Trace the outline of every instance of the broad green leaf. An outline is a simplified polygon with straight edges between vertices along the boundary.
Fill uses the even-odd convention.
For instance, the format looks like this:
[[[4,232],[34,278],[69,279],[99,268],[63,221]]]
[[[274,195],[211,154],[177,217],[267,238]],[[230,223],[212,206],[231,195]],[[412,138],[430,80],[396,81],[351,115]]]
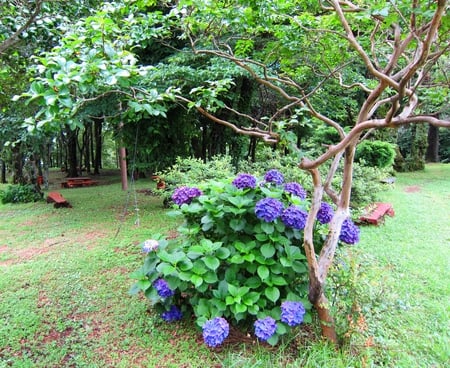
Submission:
[[[267,234],[272,234],[274,231],[274,225],[273,223],[263,222],[261,224],[261,229]]]
[[[215,252],[216,257],[220,259],[227,259],[230,255],[230,250],[228,248],[222,247]]]
[[[193,274],[195,275],[191,275],[190,281],[194,284],[194,286],[198,288],[203,282],[203,278],[201,276],[197,275]]]
[[[140,280],[134,284],[140,289],[144,291],[151,287],[151,282],[148,280]]]
[[[267,266],[263,265],[260,265],[257,270],[257,272],[261,279],[264,280],[268,278],[270,274],[270,272]]]
[[[280,292],[278,288],[274,287],[269,287],[264,290],[264,292],[265,296],[270,300],[275,303],[279,298],[280,296]]]
[[[232,219],[229,224],[231,229],[237,232],[240,231],[241,231],[245,228],[246,224],[246,223],[245,219],[240,219],[236,218],[238,219]]]
[[[262,254],[265,258],[269,258],[273,257],[276,251],[275,247],[271,244],[269,243],[267,243],[261,246],[260,250]]]
[[[220,261],[216,257],[208,255],[208,256],[202,258],[206,266],[210,269],[214,271],[220,266]]]
[[[258,277],[255,276],[248,278],[245,283],[245,285],[253,289],[257,289],[261,284],[262,283],[260,278]]]
[[[170,275],[177,272],[174,266],[168,263],[164,262],[162,262],[156,267],[157,271],[161,273],[166,276],[166,275]]]

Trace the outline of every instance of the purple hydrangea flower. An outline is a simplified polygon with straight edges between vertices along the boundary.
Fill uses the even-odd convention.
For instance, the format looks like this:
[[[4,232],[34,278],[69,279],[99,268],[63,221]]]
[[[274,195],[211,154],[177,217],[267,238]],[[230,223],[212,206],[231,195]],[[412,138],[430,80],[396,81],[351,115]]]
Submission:
[[[303,321],[305,310],[304,305],[300,302],[286,301],[281,304],[281,321],[287,324],[292,327],[301,324]]]
[[[325,202],[322,202],[319,210],[316,217],[318,221],[322,224],[326,224],[330,222],[334,214],[334,211],[331,205]]]
[[[161,314],[162,319],[163,319],[167,322],[177,321],[181,319],[182,317],[182,313],[177,306],[173,305],[172,304],[169,311],[166,311]]]
[[[284,181],[284,177],[278,170],[272,169],[267,172],[264,177],[265,181],[268,182],[274,183],[278,185],[281,185]]]
[[[159,245],[158,241],[153,239],[150,239],[145,241],[142,247],[142,251],[145,253],[148,253],[152,251],[156,251]]]
[[[285,183],[284,189],[285,191],[294,195],[298,197],[303,200],[305,200],[307,195],[307,193],[305,189],[298,183],[295,182]]]
[[[276,332],[277,324],[276,326],[276,321],[271,317],[266,317],[262,319],[258,319],[254,324],[255,330],[255,335],[260,339],[264,341],[266,341]]]
[[[206,344],[211,347],[215,347],[223,343],[224,340],[228,337],[229,331],[229,324],[223,317],[217,317],[213,319],[206,321],[202,328],[203,332],[203,337]]]
[[[278,200],[274,198],[265,198],[258,201],[255,206],[255,212],[257,217],[267,222],[272,222],[282,214],[283,208],[283,204]]]
[[[345,243],[350,244],[355,244],[359,242],[360,230],[353,222],[351,219],[348,218],[343,222],[340,234],[339,239]]]
[[[304,211],[299,207],[294,205],[291,205],[282,212],[281,218],[282,222],[287,226],[298,230],[302,230],[305,226],[308,213]]]
[[[160,278],[155,281],[154,280],[153,286],[157,291],[158,295],[163,298],[167,298],[172,296],[174,295],[174,291],[170,289],[169,285],[168,284],[164,279]]]
[[[182,187],[177,188],[174,192],[172,196],[172,201],[173,199],[174,203],[180,206],[183,204],[187,204],[191,203],[192,199],[193,199],[203,194],[201,190],[197,188],[193,187],[182,186]]]
[[[234,179],[232,183],[236,188],[240,189],[251,188],[255,188],[256,186],[256,178],[253,176],[249,174],[243,173],[241,173]]]

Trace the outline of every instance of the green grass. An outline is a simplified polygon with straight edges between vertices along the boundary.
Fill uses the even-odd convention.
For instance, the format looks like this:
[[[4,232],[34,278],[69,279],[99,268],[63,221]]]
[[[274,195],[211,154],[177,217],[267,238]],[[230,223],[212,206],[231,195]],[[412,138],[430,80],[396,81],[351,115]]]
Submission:
[[[128,296],[128,290],[132,283],[129,274],[141,264],[143,257],[137,245],[155,232],[165,233],[177,227],[167,215],[160,198],[136,193],[139,211],[134,209],[134,192],[130,192],[128,208],[123,210],[129,194],[121,190],[116,176],[104,178],[105,185],[90,188],[58,189],[57,180],[53,184],[74,207],[55,209],[45,202],[15,205],[0,205],[0,367],[304,367],[444,367],[449,365],[450,267],[449,247],[450,243],[450,165],[431,165],[423,172],[398,175],[395,186],[382,194],[382,200],[393,204],[396,214],[380,227],[363,227],[360,245],[343,249],[341,259],[352,263],[357,271],[350,278],[358,284],[349,284],[352,301],[358,303],[365,318],[364,327],[353,334],[339,351],[316,338],[315,329],[299,329],[288,342],[272,349],[254,342],[230,344],[220,349],[208,350],[191,320],[177,324],[165,324],[153,312],[143,296]],[[136,184],[137,190],[155,186],[148,180],[139,180]],[[338,316],[338,322],[344,320],[346,316]]]

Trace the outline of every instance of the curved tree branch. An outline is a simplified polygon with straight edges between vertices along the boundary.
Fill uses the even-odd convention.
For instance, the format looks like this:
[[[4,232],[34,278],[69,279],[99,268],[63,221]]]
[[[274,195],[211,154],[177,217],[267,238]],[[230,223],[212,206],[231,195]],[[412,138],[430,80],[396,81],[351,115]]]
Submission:
[[[34,23],[41,10],[43,1],[45,0],[36,0],[35,8],[33,12],[25,23],[15,32],[11,36],[1,43],[0,44],[0,54],[15,44],[18,40],[20,35]]]

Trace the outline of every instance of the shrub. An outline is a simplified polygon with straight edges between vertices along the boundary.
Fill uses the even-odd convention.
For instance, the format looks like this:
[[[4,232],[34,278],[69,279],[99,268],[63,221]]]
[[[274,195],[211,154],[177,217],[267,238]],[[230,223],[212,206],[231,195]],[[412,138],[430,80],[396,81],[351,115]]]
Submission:
[[[197,185],[211,179],[222,179],[234,175],[234,169],[231,163],[231,157],[227,156],[216,156],[206,163],[199,159],[193,158],[182,158],[178,157],[175,164],[168,169],[158,173],[159,177],[165,182],[166,186],[161,192],[163,199],[167,205],[171,196],[176,187],[190,185]]]
[[[258,338],[271,344],[276,344],[280,337],[299,324],[311,321],[310,306],[308,299],[308,267],[302,244],[304,226],[310,203],[299,183],[285,183],[284,175],[275,170],[270,170],[261,180],[249,174],[240,174],[232,180],[210,181],[196,188],[184,186],[176,190],[173,215],[184,217],[185,223],[178,229],[179,237],[167,239],[158,234],[140,245],[146,254],[143,266],[131,275],[137,281],[131,289],[132,294],[143,291],[166,321],[176,320],[183,315],[194,314],[198,326],[202,328],[205,341],[210,347],[220,345],[227,337],[230,324],[248,332],[253,331]],[[322,212],[315,226],[315,239],[319,252],[323,241],[330,216]],[[354,242],[358,240],[359,231],[350,220],[340,240]],[[332,213],[332,207],[324,206],[323,212]]]
[[[380,168],[385,168],[390,167],[393,165],[396,153],[394,146],[390,143],[382,141],[374,140],[376,141],[368,141],[366,140],[357,146],[355,157],[356,162],[364,162],[368,166]]]
[[[22,203],[35,202],[43,199],[43,193],[39,192],[35,185],[28,184],[26,185],[11,185],[4,191],[0,191],[0,197],[3,204],[10,203]]]

